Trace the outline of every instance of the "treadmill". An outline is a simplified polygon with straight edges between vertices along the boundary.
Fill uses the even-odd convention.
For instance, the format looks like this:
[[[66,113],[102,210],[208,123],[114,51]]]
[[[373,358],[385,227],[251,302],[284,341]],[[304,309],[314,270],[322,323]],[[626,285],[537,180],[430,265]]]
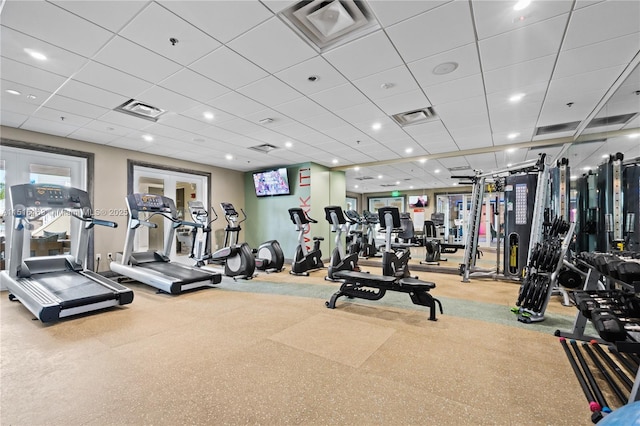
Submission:
[[[179,294],[187,290],[212,286],[221,282],[221,274],[213,271],[209,271],[173,262],[169,258],[172,242],[173,244],[176,228],[183,226],[189,226],[193,228],[202,227],[202,224],[187,222],[180,219],[174,202],[171,198],[153,194],[134,193],[127,196],[126,201],[129,214],[129,223],[123,252],[117,254],[116,260],[111,263],[111,270],[124,276],[151,286],[169,294]],[[161,215],[172,223],[171,227],[165,238],[163,251],[150,251],[133,252],[134,242],[136,231],[141,226],[156,228],[156,224],[147,220],[153,215]]]
[[[10,207],[14,220],[8,269],[0,273],[0,277],[8,290],[10,300],[18,300],[36,316],[43,323],[55,322],[61,318],[82,313],[131,303],[134,297],[132,290],[85,268],[89,239],[89,231],[95,224],[116,228],[117,223],[93,218],[90,200],[87,192],[76,188],[52,184],[23,184],[10,187]],[[39,218],[54,210],[71,216],[71,224],[78,223],[78,236],[68,255],[58,255],[23,258],[25,231],[31,229],[30,218]]]

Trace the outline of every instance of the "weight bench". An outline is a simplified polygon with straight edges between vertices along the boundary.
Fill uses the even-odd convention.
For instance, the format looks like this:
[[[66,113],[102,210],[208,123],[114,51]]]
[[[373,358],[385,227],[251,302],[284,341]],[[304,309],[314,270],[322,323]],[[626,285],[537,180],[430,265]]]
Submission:
[[[429,293],[430,290],[436,287],[435,283],[428,282],[413,278],[398,278],[353,271],[339,271],[334,274],[335,279],[344,280],[339,290],[331,296],[331,299],[325,303],[327,308],[334,309],[337,299],[342,296],[346,296],[350,298],[358,298],[370,300],[379,300],[385,295],[387,290],[409,293],[413,304],[425,306],[430,308],[430,313],[429,320],[433,321],[437,321],[436,314],[436,302],[442,315],[443,311],[442,306],[439,300],[432,297]]]

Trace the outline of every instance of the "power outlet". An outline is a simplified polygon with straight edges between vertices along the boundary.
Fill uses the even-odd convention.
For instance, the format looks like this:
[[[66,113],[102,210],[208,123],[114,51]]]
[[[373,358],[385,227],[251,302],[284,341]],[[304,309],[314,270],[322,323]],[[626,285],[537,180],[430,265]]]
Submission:
[[[102,254],[98,253],[95,255],[96,261],[101,261],[101,255]]]
[[[108,253],[107,256],[109,261],[112,261],[113,260],[113,256],[112,253]]]

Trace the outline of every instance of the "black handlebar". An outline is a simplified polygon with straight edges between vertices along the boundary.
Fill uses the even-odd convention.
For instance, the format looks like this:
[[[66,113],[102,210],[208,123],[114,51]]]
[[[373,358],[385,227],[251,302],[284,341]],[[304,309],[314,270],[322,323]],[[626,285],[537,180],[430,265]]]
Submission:
[[[91,221],[93,225],[97,225],[109,227],[113,228],[117,228],[118,224],[116,222],[103,220],[97,219],[92,219],[92,221]]]

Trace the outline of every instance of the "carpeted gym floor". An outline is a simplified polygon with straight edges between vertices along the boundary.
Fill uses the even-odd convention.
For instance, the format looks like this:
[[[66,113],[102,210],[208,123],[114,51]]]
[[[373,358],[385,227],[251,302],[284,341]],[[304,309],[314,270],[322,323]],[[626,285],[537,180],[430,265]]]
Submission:
[[[379,302],[341,298],[333,311],[323,305],[340,284],[323,280],[326,271],[316,271],[309,277],[294,277],[286,272],[274,274],[261,273],[252,281],[236,281],[225,277],[219,286],[176,296],[155,293],[155,289],[136,283],[128,284],[136,293],[131,305],[65,320],[49,326],[32,319],[30,312],[3,292],[0,304],[1,332],[1,423],[8,425],[226,424],[481,425],[590,425],[588,406],[553,330],[571,328],[576,308],[561,306],[559,297],[552,298],[545,322],[529,325],[518,323],[509,310],[516,300],[519,284],[489,280],[462,283],[459,276],[422,272],[416,274],[438,285],[431,293],[442,301],[444,312],[435,323],[427,320],[429,309],[412,304],[408,295],[389,293]],[[364,267],[376,274],[378,267]]]

